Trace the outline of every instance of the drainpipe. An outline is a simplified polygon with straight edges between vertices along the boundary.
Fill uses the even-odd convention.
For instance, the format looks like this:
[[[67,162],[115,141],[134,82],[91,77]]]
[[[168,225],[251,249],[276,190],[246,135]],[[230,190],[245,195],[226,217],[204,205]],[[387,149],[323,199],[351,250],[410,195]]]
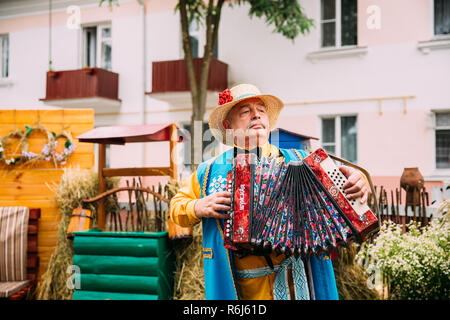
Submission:
[[[140,12],[142,27],[142,88],[142,106],[140,114],[142,123],[144,126],[146,123],[145,117],[146,105],[146,94],[145,94],[147,87],[147,70],[146,55],[147,57],[146,50],[146,26],[145,9],[145,5],[143,0],[137,0],[140,6]],[[146,143],[142,143],[142,167],[145,167],[146,159]]]

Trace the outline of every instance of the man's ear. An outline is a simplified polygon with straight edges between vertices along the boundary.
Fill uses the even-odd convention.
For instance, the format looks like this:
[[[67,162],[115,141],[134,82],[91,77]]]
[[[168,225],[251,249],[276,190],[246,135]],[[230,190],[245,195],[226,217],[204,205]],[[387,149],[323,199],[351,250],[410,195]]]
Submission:
[[[229,120],[225,119],[222,121],[222,126],[226,129],[231,129],[231,124]]]

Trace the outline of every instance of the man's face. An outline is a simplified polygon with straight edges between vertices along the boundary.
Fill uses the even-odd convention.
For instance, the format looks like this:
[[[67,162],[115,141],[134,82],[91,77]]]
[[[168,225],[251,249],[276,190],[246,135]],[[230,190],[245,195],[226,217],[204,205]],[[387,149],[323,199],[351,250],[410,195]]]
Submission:
[[[245,147],[249,147],[252,148],[258,145],[264,145],[268,140],[270,132],[270,125],[266,107],[261,99],[257,98],[251,98],[244,100],[237,104],[231,109],[223,123],[224,129],[233,129],[235,136],[235,144],[239,146],[244,147],[243,143],[245,143]]]

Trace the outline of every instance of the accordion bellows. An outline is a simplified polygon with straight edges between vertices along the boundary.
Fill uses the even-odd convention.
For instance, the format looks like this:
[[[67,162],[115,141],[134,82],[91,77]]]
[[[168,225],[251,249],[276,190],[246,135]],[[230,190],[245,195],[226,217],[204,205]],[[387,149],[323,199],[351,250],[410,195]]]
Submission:
[[[362,205],[358,201],[346,199],[342,191],[342,187],[346,179],[323,149],[318,149],[303,160],[287,164],[274,158],[264,157],[259,161],[254,154],[238,154],[233,160],[233,168],[228,175],[228,188],[232,194],[232,201],[230,216],[226,223],[224,241],[225,248],[239,251],[250,249],[254,252],[276,251],[285,254],[304,255],[326,253],[351,241],[362,241],[369,237],[378,228],[378,220],[366,204]]]

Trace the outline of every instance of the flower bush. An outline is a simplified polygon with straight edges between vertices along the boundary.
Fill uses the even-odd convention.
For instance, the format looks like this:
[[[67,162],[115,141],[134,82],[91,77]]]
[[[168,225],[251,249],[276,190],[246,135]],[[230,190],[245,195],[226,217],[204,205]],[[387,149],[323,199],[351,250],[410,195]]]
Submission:
[[[402,233],[402,226],[389,221],[384,223],[377,238],[372,243],[363,245],[357,255],[358,261],[372,261],[371,267],[381,271],[388,279],[389,299],[413,300],[432,299],[443,299],[448,300],[450,296],[450,236],[449,232],[450,224],[449,219],[443,219],[433,219],[429,225],[422,228],[414,222],[408,224],[406,233]]]

